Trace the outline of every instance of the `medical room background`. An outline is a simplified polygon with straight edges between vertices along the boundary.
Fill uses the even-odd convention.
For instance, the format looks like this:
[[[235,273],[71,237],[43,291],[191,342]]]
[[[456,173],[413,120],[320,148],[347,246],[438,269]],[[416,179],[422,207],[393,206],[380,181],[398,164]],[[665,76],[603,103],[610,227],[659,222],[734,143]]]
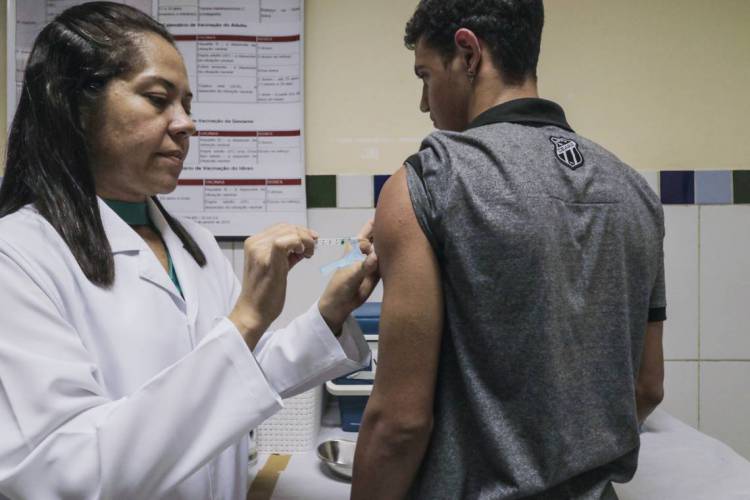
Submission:
[[[627,0],[547,0],[539,75],[541,96],[561,103],[573,128],[605,146],[642,173],[664,202],[668,320],[665,325],[666,397],[662,407],[682,421],[723,441],[750,460],[750,182],[750,144],[747,118],[750,114],[750,2],[743,0]],[[372,215],[381,185],[418,146],[431,127],[428,117],[418,111],[421,87],[412,70],[413,54],[403,47],[403,28],[417,0],[306,0],[305,5],[305,117],[308,224],[324,237],[350,236]],[[326,283],[318,267],[334,258],[341,249],[330,247],[291,273],[288,304],[278,322],[283,323],[306,309]],[[0,40],[0,144],[4,149],[6,133],[6,0],[0,1]],[[241,243],[221,243],[239,273],[242,266]],[[380,289],[371,300],[380,300]]]

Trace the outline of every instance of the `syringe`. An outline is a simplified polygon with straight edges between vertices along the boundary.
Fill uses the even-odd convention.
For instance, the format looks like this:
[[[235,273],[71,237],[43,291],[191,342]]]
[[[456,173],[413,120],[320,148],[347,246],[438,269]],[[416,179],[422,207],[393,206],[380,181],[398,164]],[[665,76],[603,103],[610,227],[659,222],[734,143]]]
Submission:
[[[348,253],[341,258],[322,267],[320,272],[324,275],[334,271],[339,268],[347,266],[355,262],[359,262],[365,260],[366,256],[361,252],[358,238],[354,237],[348,237],[344,238],[319,238],[316,242],[316,247],[345,247],[348,243],[349,247]]]
[[[344,246],[352,240],[357,238],[347,237],[341,238],[318,238],[316,241],[316,247],[333,247]]]
[[[354,244],[360,241],[367,241],[371,243],[371,241],[364,238],[350,237],[341,237],[339,238],[318,238],[316,241],[316,247],[343,247],[347,244]]]

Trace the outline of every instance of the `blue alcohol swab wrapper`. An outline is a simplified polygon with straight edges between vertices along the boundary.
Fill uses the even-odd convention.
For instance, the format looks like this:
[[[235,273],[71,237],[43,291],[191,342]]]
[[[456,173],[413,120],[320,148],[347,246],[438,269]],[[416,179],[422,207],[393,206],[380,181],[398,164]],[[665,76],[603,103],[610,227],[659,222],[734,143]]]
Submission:
[[[317,245],[325,246],[340,245],[347,243],[351,244],[351,250],[341,258],[322,267],[320,270],[323,275],[326,275],[340,268],[349,266],[354,263],[364,261],[367,257],[360,251],[359,240],[356,238],[353,237],[349,238],[327,239],[319,239]]]

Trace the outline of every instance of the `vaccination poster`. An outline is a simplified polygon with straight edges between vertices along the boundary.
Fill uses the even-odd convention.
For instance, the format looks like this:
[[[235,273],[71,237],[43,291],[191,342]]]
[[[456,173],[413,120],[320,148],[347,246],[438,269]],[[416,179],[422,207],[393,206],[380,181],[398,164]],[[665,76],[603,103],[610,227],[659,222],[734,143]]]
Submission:
[[[128,4],[152,15],[170,30],[185,61],[193,95],[192,115],[197,127],[176,191],[159,197],[171,213],[198,222],[220,238],[243,238],[279,221],[306,225],[306,200],[304,184],[303,27],[304,0],[123,0]],[[9,0],[8,5],[8,124],[12,118],[21,87],[24,69],[35,38],[43,26],[66,8],[84,2],[73,0]]]

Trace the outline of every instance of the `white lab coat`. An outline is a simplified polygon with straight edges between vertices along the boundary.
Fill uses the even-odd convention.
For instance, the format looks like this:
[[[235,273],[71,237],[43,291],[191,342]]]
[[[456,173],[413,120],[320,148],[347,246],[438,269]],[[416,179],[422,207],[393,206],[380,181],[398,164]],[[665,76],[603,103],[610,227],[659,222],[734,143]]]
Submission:
[[[68,498],[83,499],[244,499],[247,488],[247,434],[283,406],[280,401],[368,363],[369,348],[353,319],[349,318],[340,339],[334,338],[315,306],[284,329],[265,334],[252,354],[227,316],[239,295],[240,284],[211,234],[190,221],[182,221],[207,256],[207,266],[199,268],[152,203],[148,209],[171,255],[184,295],[184,301],[147,244],[101,200],[98,204],[115,263],[115,283],[110,290],[91,285],[60,236],[31,206],[0,219],[0,496],[37,500]]]

